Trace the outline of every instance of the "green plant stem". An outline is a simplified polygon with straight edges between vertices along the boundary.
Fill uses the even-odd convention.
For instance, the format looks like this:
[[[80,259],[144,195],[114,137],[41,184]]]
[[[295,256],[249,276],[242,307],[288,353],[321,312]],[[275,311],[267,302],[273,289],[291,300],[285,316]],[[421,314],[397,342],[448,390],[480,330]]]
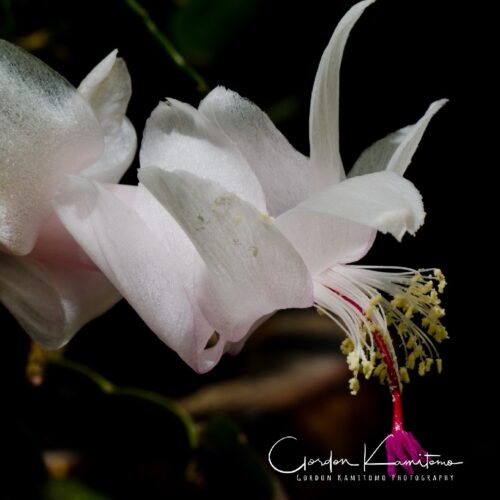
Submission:
[[[104,393],[122,396],[126,396],[146,401],[161,407],[173,414],[180,420],[185,427],[189,443],[192,449],[198,448],[198,434],[195,422],[185,410],[167,398],[156,392],[134,387],[121,387],[116,385],[96,371],[89,367],[81,363],[61,357],[49,357],[47,360],[47,365],[52,365],[64,368],[80,374],[95,383]]]
[[[14,31],[16,24],[15,18],[12,6],[12,0],[0,0],[0,20],[0,38],[4,38],[10,35]]]
[[[163,48],[178,67],[197,84],[198,91],[202,93],[207,93],[209,89],[208,84],[200,74],[191,66],[188,63],[162,31],[158,28],[157,24],[153,21],[148,12],[137,0],[125,0],[125,2],[130,9],[141,18],[144,24],[150,33]]]

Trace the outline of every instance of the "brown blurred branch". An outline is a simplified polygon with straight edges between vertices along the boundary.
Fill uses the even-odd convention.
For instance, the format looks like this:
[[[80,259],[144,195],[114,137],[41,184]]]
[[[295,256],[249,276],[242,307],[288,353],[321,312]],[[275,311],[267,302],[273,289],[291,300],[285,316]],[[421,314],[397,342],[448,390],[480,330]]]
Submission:
[[[280,410],[294,406],[303,400],[311,397],[334,385],[344,384],[347,376],[347,370],[344,360],[340,356],[332,355],[320,357],[307,357],[292,362],[281,371],[258,376],[247,376],[234,380],[226,381],[206,387],[178,401],[178,404],[193,416],[201,416],[216,412],[239,412],[250,409],[257,409],[267,411],[273,411]]]

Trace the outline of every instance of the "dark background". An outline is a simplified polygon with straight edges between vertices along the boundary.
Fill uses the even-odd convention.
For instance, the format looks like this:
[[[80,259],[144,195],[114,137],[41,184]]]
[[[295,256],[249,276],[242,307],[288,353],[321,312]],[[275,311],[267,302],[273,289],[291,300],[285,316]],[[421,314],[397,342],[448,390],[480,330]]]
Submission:
[[[380,0],[368,9],[352,32],[344,57],[341,88],[341,149],[346,169],[371,142],[402,126],[416,122],[432,101],[446,96],[451,101],[432,121],[407,175],[422,192],[427,212],[426,224],[415,237],[406,236],[402,244],[381,235],[366,259],[366,263],[442,268],[449,282],[444,301],[451,339],[441,347],[445,373],[414,379],[405,391],[408,426],[427,448],[466,463],[454,469],[454,483],[379,485],[371,483],[296,483],[293,478],[280,478],[289,498],[340,498],[369,487],[396,496],[410,489],[454,494],[467,485],[480,490],[490,478],[487,465],[493,462],[491,399],[497,392],[494,377],[488,377],[488,367],[497,363],[489,339],[497,334],[494,320],[495,297],[485,298],[484,286],[496,273],[487,259],[488,235],[483,228],[488,199],[480,180],[483,176],[480,145],[472,139],[485,126],[477,114],[485,94],[471,84],[482,86],[481,68],[486,46],[476,12],[453,1]],[[24,369],[30,341],[6,310],[2,309],[1,409],[4,419],[0,429],[0,499],[36,498],[48,475],[39,458],[39,450],[74,450],[83,463],[67,476],[107,497],[81,497],[67,489],[61,498],[208,498],[215,494],[220,498],[264,498],[254,466],[231,469],[247,451],[207,442],[197,457],[187,456],[174,421],[129,401],[104,398],[86,382],[63,371],[48,372],[45,386],[36,389],[27,384]],[[348,1],[213,0],[143,1],[154,20],[212,87],[220,83],[251,99],[267,112],[294,146],[307,155],[309,98],[318,61],[339,19],[354,2]],[[76,85],[94,65],[116,47],[126,61],[133,80],[133,94],[128,113],[139,135],[149,114],[160,99],[170,96],[196,105],[202,96],[193,82],[178,69],[123,0],[77,2],[21,0],[1,1],[0,36],[24,45]],[[70,344],[65,356],[86,364],[117,383],[151,389],[177,400],[205,387],[242,376],[251,377],[286,368],[289,360],[326,353],[336,356],[338,340],[308,336],[307,325],[297,335],[286,336],[287,318],[278,319],[256,334],[238,357],[225,359],[209,375],[195,375],[150,332],[126,303],[122,302],[101,318],[86,326]],[[289,432],[299,437],[303,447],[298,451],[316,456],[331,448],[357,454],[364,439],[376,444],[389,428],[389,402],[384,390],[368,383],[357,398],[346,397],[345,373],[337,383],[276,411],[263,407],[223,413],[232,421],[213,428],[238,425],[255,454],[252,459],[266,464],[266,453],[274,441]],[[196,463],[195,479],[185,475],[185,463]],[[124,182],[134,183],[137,164],[133,164]]]

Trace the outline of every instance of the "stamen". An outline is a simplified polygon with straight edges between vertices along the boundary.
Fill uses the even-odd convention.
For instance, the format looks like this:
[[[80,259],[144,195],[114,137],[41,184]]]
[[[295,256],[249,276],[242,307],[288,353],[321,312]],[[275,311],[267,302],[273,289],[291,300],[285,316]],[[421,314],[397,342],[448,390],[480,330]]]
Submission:
[[[446,284],[443,273],[439,270],[429,269],[417,271],[405,268],[386,268],[388,272],[381,272],[375,267],[343,266],[339,265],[324,272],[315,284],[316,305],[319,311],[334,320],[346,333],[351,342],[343,348],[345,355],[352,353],[349,364],[355,380],[361,371],[365,377],[378,376],[382,383],[387,379],[387,374],[383,368],[379,368],[383,357],[376,344],[372,331],[375,325],[383,338],[396,365],[396,375],[399,381],[406,383],[410,380],[409,370],[417,369],[420,376],[430,372],[434,363],[439,374],[442,367],[435,343],[439,343],[449,336],[441,321],[446,311],[441,307],[440,295]],[[404,362],[402,369],[398,369],[395,348],[389,334],[390,329],[400,340],[397,347],[402,350]]]
[[[395,477],[396,471],[396,464],[399,463],[405,470],[409,474],[413,474],[413,464],[418,463],[425,452],[418,442],[411,433],[404,430],[403,423],[403,414],[401,388],[396,365],[392,357],[384,338],[374,324],[371,331],[377,347],[382,356],[388,377],[393,406],[393,415],[392,432],[386,439],[385,444],[388,461],[388,474]],[[356,378],[351,378],[349,384],[352,394],[356,394],[359,389],[359,380]],[[363,312],[361,306],[350,299],[341,295],[341,296],[365,316],[368,316],[367,312]],[[427,364],[422,361],[419,366],[419,374],[424,375]],[[409,381],[408,374],[406,368],[401,368],[402,380]],[[348,354],[348,361],[353,358],[354,351]],[[358,366],[356,366],[355,373],[357,374]],[[369,307],[373,306],[372,300]],[[331,289],[335,293],[339,293],[335,290]],[[359,357],[356,358],[359,365]]]
[[[413,473],[412,463],[418,463],[420,456],[426,454],[411,433],[404,431],[401,390],[401,382],[408,383],[410,379],[408,370],[417,369],[421,377],[430,371],[435,361],[438,374],[442,369],[442,361],[439,357],[434,342],[438,343],[449,337],[441,321],[446,311],[441,307],[439,295],[443,292],[446,282],[442,272],[436,269],[416,271],[404,268],[386,268],[387,272],[382,272],[372,268],[339,265],[324,272],[314,284],[315,302],[318,311],[335,321],[348,335],[341,345],[341,351],[346,355],[349,368],[354,376],[349,380],[350,394],[356,394],[360,387],[358,376],[361,370],[366,379],[374,375],[383,383],[387,380],[393,403],[393,416],[392,433],[386,440],[386,453],[403,466],[408,473]],[[405,365],[399,368],[393,343],[389,334],[389,327],[400,339],[400,347],[404,353]],[[395,464],[389,465],[389,474],[395,474]],[[416,316],[421,316],[421,327],[415,322]]]

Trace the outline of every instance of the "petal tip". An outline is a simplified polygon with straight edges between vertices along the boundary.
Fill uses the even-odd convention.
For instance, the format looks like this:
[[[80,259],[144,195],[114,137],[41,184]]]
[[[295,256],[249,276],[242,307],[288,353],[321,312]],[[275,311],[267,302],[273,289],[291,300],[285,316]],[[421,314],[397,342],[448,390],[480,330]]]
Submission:
[[[449,102],[449,98],[443,98],[432,102],[430,105],[426,114],[431,113],[431,115],[433,115],[438,112],[441,108]]]

